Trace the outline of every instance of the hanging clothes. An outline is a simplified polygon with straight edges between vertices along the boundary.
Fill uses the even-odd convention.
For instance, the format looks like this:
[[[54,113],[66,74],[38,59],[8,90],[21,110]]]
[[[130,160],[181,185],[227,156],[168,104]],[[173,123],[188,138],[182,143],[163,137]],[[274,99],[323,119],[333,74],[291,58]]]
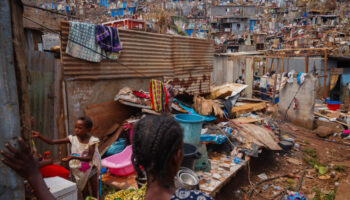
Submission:
[[[103,51],[103,54],[110,59],[115,60],[119,58],[122,48],[122,43],[121,45],[119,34],[117,29],[113,27],[101,25],[96,25],[95,31],[96,37],[96,41]]]
[[[106,51],[109,52],[118,52],[122,50],[122,46],[120,41],[118,31],[116,28],[108,26],[100,25],[96,25],[95,30],[96,41],[101,48],[101,49]]]
[[[92,24],[77,22],[69,22],[69,33],[67,45],[66,49],[66,53],[71,56],[74,57],[93,62],[100,62],[102,59],[102,51],[99,45],[97,45],[95,38],[95,26],[96,25]]]
[[[297,77],[297,81],[299,85],[302,85],[304,83],[305,77],[307,74],[308,73],[304,73],[300,72],[301,73],[298,73]]]
[[[163,83],[163,82],[156,80],[152,79],[150,83],[150,91],[151,99],[152,109],[157,112],[163,112],[165,111],[165,107],[168,101],[166,89],[164,84]]]
[[[295,71],[293,70],[288,73],[288,78],[287,82],[289,83],[293,83],[294,77],[294,75]]]

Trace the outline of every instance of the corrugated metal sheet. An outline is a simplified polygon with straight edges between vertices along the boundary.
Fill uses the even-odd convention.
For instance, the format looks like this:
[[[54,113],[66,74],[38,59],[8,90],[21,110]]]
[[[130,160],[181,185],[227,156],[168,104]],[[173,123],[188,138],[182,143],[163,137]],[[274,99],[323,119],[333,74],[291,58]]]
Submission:
[[[2,0],[0,3],[0,66],[0,128],[1,132],[0,143],[0,149],[4,149],[5,142],[13,141],[15,137],[19,137],[21,133],[18,98],[17,92],[16,79],[14,64],[14,56],[11,22],[10,0]],[[16,175],[16,171],[12,170],[0,161],[0,199],[25,199],[23,179]]]
[[[49,138],[57,138],[57,135],[54,134],[54,91],[53,87],[54,77],[54,73],[55,59],[53,54],[44,52],[34,51],[27,51],[28,63],[28,68],[30,76],[29,78],[30,82],[29,87],[30,105],[31,113],[34,118],[35,123],[33,129],[34,130],[39,131],[43,135]],[[55,156],[57,153],[57,149],[55,146],[49,145],[43,142],[36,142],[36,146],[39,152],[42,153],[45,151],[50,150]]]
[[[214,50],[213,41],[183,37],[128,30],[119,30],[120,36],[123,46],[123,51],[118,61],[103,60],[101,63],[93,63],[71,57],[65,53],[69,31],[69,26],[68,22],[62,22],[61,49],[62,61],[65,78],[82,79],[114,79],[118,78],[153,77],[163,77],[165,81],[170,80],[178,87],[182,87],[186,89],[188,93],[192,94],[201,93],[208,93],[210,84],[210,74],[213,68]],[[117,63],[122,63],[126,67]]]

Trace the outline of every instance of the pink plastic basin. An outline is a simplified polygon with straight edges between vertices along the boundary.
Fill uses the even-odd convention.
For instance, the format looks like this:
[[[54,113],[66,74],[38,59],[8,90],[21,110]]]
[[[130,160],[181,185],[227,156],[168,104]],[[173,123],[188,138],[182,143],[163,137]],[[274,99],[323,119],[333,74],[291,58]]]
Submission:
[[[102,160],[102,165],[108,168],[111,174],[118,176],[126,176],[131,174],[134,172],[134,168],[131,161],[132,151],[132,147],[133,146],[129,145],[123,151],[119,153],[108,157]]]

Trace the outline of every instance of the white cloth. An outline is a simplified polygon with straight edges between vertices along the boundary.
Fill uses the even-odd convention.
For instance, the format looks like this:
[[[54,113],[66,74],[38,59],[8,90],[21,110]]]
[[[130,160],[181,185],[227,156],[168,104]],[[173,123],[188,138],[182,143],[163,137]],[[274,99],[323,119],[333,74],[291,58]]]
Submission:
[[[76,159],[69,161],[69,165],[71,169],[79,190],[82,191],[84,188],[89,178],[89,175],[93,167],[98,165],[99,160],[98,159],[98,147],[99,139],[95,137],[91,136],[89,142],[86,144],[80,142],[77,136],[69,135],[68,138],[71,144],[71,154],[77,154],[81,156],[81,157],[86,156],[88,155],[90,146],[95,145],[95,150],[92,161],[89,162],[90,168],[85,172],[81,171],[80,169],[82,166],[82,162]]]
[[[303,84],[304,80],[305,82],[305,75],[306,77],[307,73],[302,73],[299,78],[299,83],[300,85]]]
[[[267,76],[265,75],[261,77],[260,80],[260,88],[267,88],[267,83],[268,79],[267,81]]]
[[[295,71],[293,70],[289,72],[288,75],[288,81],[286,82],[290,83],[293,83],[294,75]]]

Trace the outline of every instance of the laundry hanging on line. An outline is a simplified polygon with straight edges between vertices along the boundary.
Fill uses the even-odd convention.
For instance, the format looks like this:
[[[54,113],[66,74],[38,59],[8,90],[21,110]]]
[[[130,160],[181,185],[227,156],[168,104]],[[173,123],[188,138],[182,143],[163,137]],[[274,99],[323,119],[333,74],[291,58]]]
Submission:
[[[73,57],[78,58],[92,62],[100,62],[102,59],[102,50],[98,44],[96,43],[95,34],[95,26],[96,25],[87,23],[75,22],[70,21],[69,24],[69,33],[66,51],[67,54]]]
[[[106,59],[117,60],[119,57],[122,49],[122,45],[117,28],[102,25],[98,25],[86,23],[78,22],[69,22],[69,33],[66,51],[67,54],[73,57],[85,60],[92,62],[101,62],[102,59]]]
[[[110,59],[114,60],[118,59],[122,49],[122,45],[117,28],[101,25],[96,25],[95,30],[95,35],[97,44],[100,46],[103,51],[104,55]]]

